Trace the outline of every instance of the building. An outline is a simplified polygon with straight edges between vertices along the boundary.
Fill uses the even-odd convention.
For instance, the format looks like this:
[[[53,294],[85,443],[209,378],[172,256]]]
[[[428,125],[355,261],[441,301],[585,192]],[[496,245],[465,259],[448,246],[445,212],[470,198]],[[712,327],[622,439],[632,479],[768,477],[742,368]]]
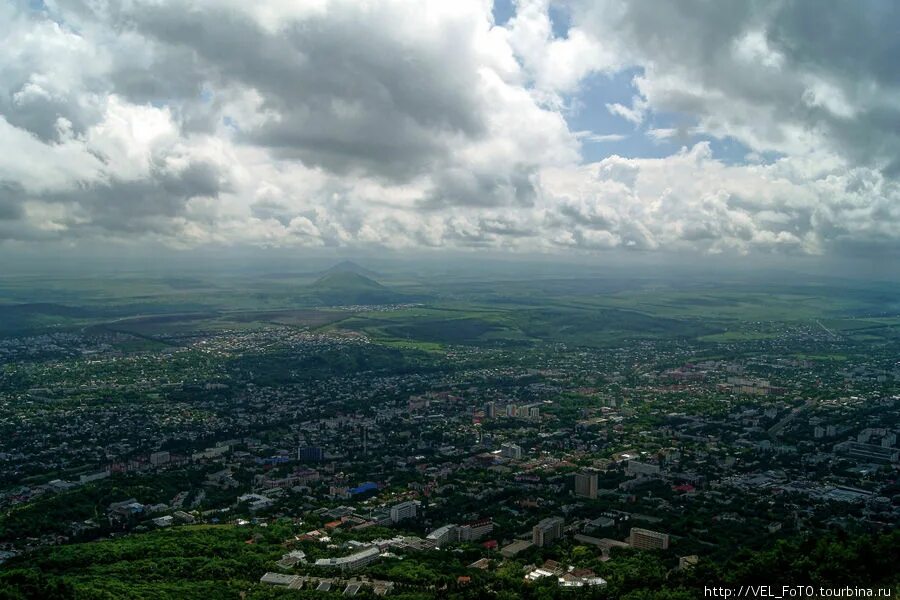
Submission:
[[[119,502],[111,503],[108,508],[108,512],[111,516],[128,517],[145,512],[144,511],[144,505],[140,504],[136,499],[132,498]]]
[[[149,459],[151,466],[160,466],[169,463],[171,459],[171,454],[167,451],[161,451],[150,454]]]
[[[459,541],[463,542],[476,540],[492,532],[494,527],[492,520],[488,518],[465,524],[458,528],[457,532]]]
[[[179,521],[184,523],[191,524],[195,522],[195,517],[190,514],[180,510],[177,510],[172,513],[173,518]]]
[[[736,394],[751,395],[767,395],[782,392],[784,388],[779,388],[771,385],[767,380],[763,380],[734,377],[728,377],[726,383],[719,386]]]
[[[590,472],[575,473],[574,482],[575,496],[592,499],[596,499],[598,491],[598,473]]]
[[[152,521],[156,526],[161,527],[167,527],[172,525],[174,521],[174,517],[168,515],[152,519]]]
[[[834,453],[839,454],[843,454],[853,458],[869,461],[889,463],[896,463],[900,457],[900,451],[889,447],[852,441],[847,441],[835,445],[833,448]]]
[[[502,444],[500,455],[505,458],[520,460],[522,457],[522,451],[521,447],[515,444],[509,443],[511,444]]]
[[[585,527],[585,531],[593,531],[597,529],[601,529],[610,528],[615,525],[615,519],[605,516],[601,516],[588,522]]]
[[[609,538],[599,538],[588,536],[581,534],[576,534],[574,537],[575,540],[583,544],[588,544],[600,548],[604,560],[608,559],[610,555],[610,551],[614,548],[627,548],[631,547],[627,543]]]
[[[270,507],[274,504],[274,501],[268,497],[257,494],[245,494],[238,497],[237,502],[240,503],[247,503],[249,511],[254,512],[266,509]]]
[[[109,470],[105,470],[94,473],[88,474],[83,474],[79,476],[79,483],[83,484],[107,478],[111,475]]]
[[[633,460],[629,460],[626,467],[626,474],[632,476],[647,476],[658,475],[660,472],[660,467],[657,465],[645,463]]]
[[[342,557],[318,559],[315,563],[316,567],[329,568],[338,568],[342,571],[350,571],[358,569],[373,562],[379,558],[380,552],[377,547],[370,547],[354,554]]]
[[[494,419],[496,416],[496,405],[493,401],[485,403],[484,412],[486,418],[490,419]]]
[[[406,519],[415,518],[417,513],[417,501],[407,501],[398,504],[391,507],[390,514],[391,522],[396,523]]]
[[[607,582],[589,569],[574,569],[569,572],[564,574],[558,578],[558,583],[559,587],[568,589],[575,588],[579,588],[597,586],[605,586]]]
[[[542,547],[550,544],[554,541],[562,536],[562,527],[564,522],[562,518],[558,517],[550,517],[542,520],[532,528],[532,543],[537,546]]]
[[[523,540],[517,540],[504,547],[499,551],[501,555],[506,558],[511,558],[523,551],[530,548],[534,545],[531,541]]]
[[[629,544],[632,548],[643,550],[663,550],[668,549],[669,543],[669,536],[666,534],[640,528],[634,528],[630,529]]]
[[[434,542],[435,546],[439,548],[455,541],[457,537],[457,526],[454,524],[447,524],[429,533],[425,538]]]
[[[364,482],[358,486],[347,490],[347,494],[354,495],[364,494],[378,490],[378,484],[374,482]]]
[[[260,583],[276,586],[284,587],[288,587],[300,580],[300,576],[271,572],[266,572],[260,579]]]
[[[324,448],[313,446],[308,446],[306,447],[302,447],[298,449],[298,460],[302,462],[310,462],[312,463],[324,461]]]

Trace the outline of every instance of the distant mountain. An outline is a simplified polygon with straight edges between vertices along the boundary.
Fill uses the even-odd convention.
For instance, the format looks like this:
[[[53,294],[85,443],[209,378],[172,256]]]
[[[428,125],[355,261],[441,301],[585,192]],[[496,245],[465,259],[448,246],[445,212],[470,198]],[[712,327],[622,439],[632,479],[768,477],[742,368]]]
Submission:
[[[381,304],[405,301],[405,296],[397,293],[368,277],[351,271],[335,271],[327,273],[313,283],[309,288],[310,294],[324,304],[335,305],[368,304]]]
[[[389,289],[376,281],[366,276],[357,273],[346,271],[336,271],[327,273],[313,283],[312,287],[320,291],[359,291],[364,290],[371,291],[376,290],[380,291]]]
[[[374,278],[379,276],[379,274],[356,263],[348,260],[345,260],[329,268],[322,272],[322,275],[326,275],[336,273],[354,273],[369,278]]]

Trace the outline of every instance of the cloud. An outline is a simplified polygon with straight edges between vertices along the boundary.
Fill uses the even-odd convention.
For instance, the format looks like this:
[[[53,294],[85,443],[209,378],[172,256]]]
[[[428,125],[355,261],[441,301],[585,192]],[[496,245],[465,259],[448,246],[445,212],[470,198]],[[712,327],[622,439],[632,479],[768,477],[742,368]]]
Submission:
[[[853,165],[871,166],[893,173],[900,167],[900,68],[895,57],[900,49],[895,32],[900,20],[898,4],[881,0],[869,0],[824,11],[811,0],[795,2],[761,1],[734,6],[695,0],[680,0],[662,5],[614,0],[575,2],[572,21],[587,35],[616,49],[622,60],[643,69],[635,81],[640,94],[632,108],[618,104],[607,105],[610,111],[638,124],[644,109],[693,117],[699,130],[717,137],[734,137],[755,151],[772,151],[788,154],[827,152]]]
[[[507,40],[543,99],[551,103],[559,104],[563,101],[560,95],[575,90],[588,74],[600,71],[611,72],[621,66],[616,55],[601,41],[574,27],[569,28],[564,38],[554,35],[549,0],[518,0],[516,13],[505,27]]]
[[[599,134],[589,131],[577,131],[573,133],[577,138],[583,142],[592,143],[601,143],[622,141],[629,136],[622,134]]]
[[[646,102],[639,98],[635,98],[631,107],[626,106],[620,103],[609,103],[605,105],[607,110],[612,114],[620,117],[636,125],[641,124],[644,119],[646,110]]]
[[[457,145],[489,135],[485,102],[494,98],[488,79],[500,73],[504,77],[515,77],[517,66],[510,56],[495,52],[485,5],[477,3],[431,4],[419,11],[413,2],[387,2],[382,5],[337,1],[328,4],[327,10],[297,10],[286,5],[265,11],[244,3],[194,2],[139,2],[117,5],[108,21],[118,30],[142,36],[151,49],[167,49],[194,58],[181,64],[164,62],[155,65],[155,71],[193,69],[191,80],[203,81],[215,96],[224,95],[225,112],[239,133],[239,142],[267,147],[280,156],[341,173],[358,173],[405,180],[446,160]],[[251,90],[255,101],[239,100]]]
[[[567,245],[595,247],[598,233],[604,245],[638,249],[663,248],[721,253],[785,252],[817,255],[863,239],[874,245],[895,244],[900,231],[899,186],[872,168],[859,168],[823,173],[809,165],[785,157],[770,165],[728,165],[712,157],[707,143],[700,143],[675,155],[659,159],[626,159],[615,156],[582,168],[580,173],[558,168],[544,175],[545,188],[555,197],[556,212],[550,212],[549,226],[567,231]]]
[[[897,246],[900,235],[898,178],[900,143],[895,5],[873,1],[823,12],[810,2],[753,2],[738,7],[688,0],[657,4],[611,0],[570,3],[568,29],[554,28],[549,0],[520,0],[508,24],[494,24],[490,1],[346,0],[239,2],[235,0],[55,0],[38,9],[20,2],[0,5],[0,33],[12,50],[0,55],[0,218],[0,240],[158,242],[179,247],[220,245],[503,248],[511,251],[592,252],[608,250],[826,254]],[[581,97],[586,77],[637,72],[624,98]],[[575,104],[588,116],[626,119],[640,135],[605,134],[569,128]],[[707,138],[734,138],[746,147],[743,165],[715,156]],[[585,143],[633,153],[587,163],[580,154]],[[684,147],[668,156],[658,156],[670,143]]]

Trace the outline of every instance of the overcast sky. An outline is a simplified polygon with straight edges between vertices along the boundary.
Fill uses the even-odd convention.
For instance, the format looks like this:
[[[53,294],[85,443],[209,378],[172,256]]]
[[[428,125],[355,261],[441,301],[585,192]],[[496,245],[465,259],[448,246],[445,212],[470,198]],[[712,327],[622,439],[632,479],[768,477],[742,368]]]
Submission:
[[[664,253],[762,255],[891,256],[900,246],[900,4],[894,1],[644,1],[434,0],[0,0],[0,247],[5,251],[98,244],[164,244],[177,248],[232,247],[462,248],[587,254],[616,249]]]

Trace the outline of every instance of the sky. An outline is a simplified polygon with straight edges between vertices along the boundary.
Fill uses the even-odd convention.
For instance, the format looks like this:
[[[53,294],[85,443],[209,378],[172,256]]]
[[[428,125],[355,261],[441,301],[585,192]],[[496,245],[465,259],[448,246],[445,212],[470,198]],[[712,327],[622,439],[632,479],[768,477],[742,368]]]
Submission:
[[[157,246],[185,252],[224,248],[414,252],[438,251],[600,256],[611,251],[675,256],[804,257],[890,261],[900,253],[900,4],[891,0],[858,2],[673,0],[667,2],[502,0],[0,0],[0,250],[8,254],[75,252],[88,247],[126,253]]]

